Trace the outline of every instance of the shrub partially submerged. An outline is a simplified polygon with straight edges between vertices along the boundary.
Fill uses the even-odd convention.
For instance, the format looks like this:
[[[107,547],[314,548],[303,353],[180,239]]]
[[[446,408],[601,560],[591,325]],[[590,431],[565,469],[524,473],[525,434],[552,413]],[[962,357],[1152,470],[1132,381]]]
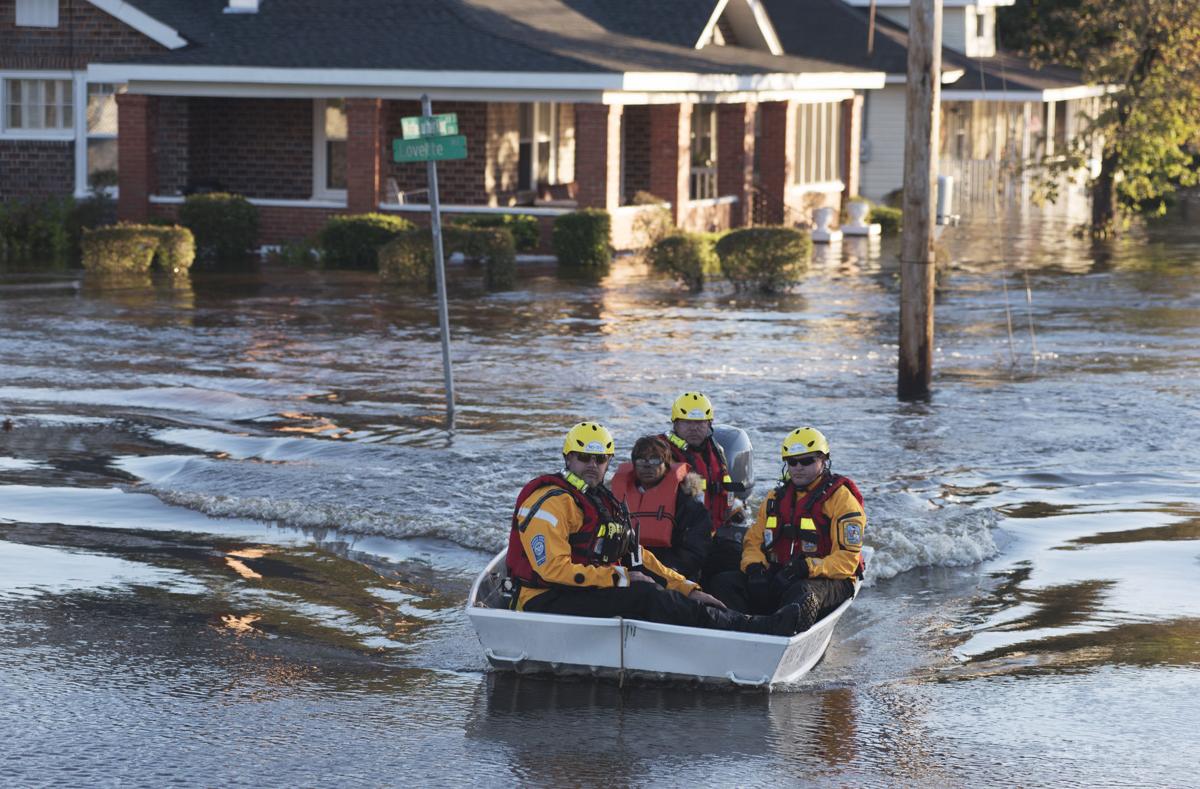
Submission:
[[[474,214],[458,216],[451,221],[455,226],[478,228],[506,228],[511,232],[517,251],[524,252],[531,252],[538,248],[540,237],[539,223],[537,217],[525,214]]]
[[[188,195],[179,211],[179,223],[189,229],[194,236],[196,255],[203,264],[219,265],[243,262],[249,258],[257,242],[259,225],[258,209],[242,196],[222,193]]]
[[[717,234],[700,234],[678,231],[654,243],[646,255],[652,270],[673,276],[695,293],[702,291],[705,282],[720,274],[721,266],[714,248]]]
[[[192,233],[186,227],[174,226],[120,224],[113,226],[82,230],[82,264],[86,271],[109,274],[122,273],[145,273],[154,262],[164,271],[174,274],[186,272],[195,260],[195,245]]]
[[[557,217],[554,223],[552,240],[554,251],[560,265],[570,268],[592,270],[606,268],[612,260],[611,235],[611,217],[606,211],[599,209],[584,209]]]
[[[458,251],[471,261],[481,262],[484,267],[485,286],[491,290],[503,290],[511,288],[515,281],[515,244],[509,228],[475,228],[450,225],[443,229],[443,250],[446,257]],[[425,228],[416,228],[399,235],[379,250],[379,273],[385,280],[399,284],[412,284],[433,288],[435,280],[433,247],[431,232]]]
[[[765,294],[784,290],[799,281],[807,269],[813,243],[807,234],[793,228],[783,227],[754,227],[732,231],[717,241],[716,250],[722,270],[728,280],[739,290],[754,290]]]
[[[377,213],[336,216],[329,219],[319,233],[318,240],[325,266],[329,268],[375,270],[379,267],[378,252],[382,247],[401,234],[414,229],[414,225],[409,221],[400,217]]]

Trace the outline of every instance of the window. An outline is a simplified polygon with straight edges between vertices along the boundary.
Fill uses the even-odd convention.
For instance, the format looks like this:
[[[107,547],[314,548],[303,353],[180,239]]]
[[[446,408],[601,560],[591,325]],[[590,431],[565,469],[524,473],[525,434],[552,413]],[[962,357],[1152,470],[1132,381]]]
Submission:
[[[557,115],[558,105],[554,103],[533,103],[520,105],[518,166],[518,190],[534,190],[540,185],[559,184],[557,161],[559,132]]]
[[[6,130],[71,132],[73,128],[74,118],[72,96],[72,82],[68,80],[24,79],[5,79],[4,84],[4,126]]]
[[[693,200],[711,199],[717,197],[716,106],[711,104],[698,104],[693,106],[691,118],[690,141],[691,156],[689,188],[689,198]]]
[[[15,15],[15,24],[19,27],[43,27],[54,28],[58,26],[59,5],[58,0],[16,0]]]
[[[841,177],[841,102],[797,105],[795,120],[796,125],[794,166],[794,183],[799,184],[819,184],[839,181]]]
[[[110,83],[94,83],[88,85],[87,102],[87,186],[92,189],[116,186],[118,160],[117,156],[118,110],[116,100],[117,86]]]
[[[327,99],[314,102],[314,196],[335,199],[344,199],[346,194],[347,119],[343,99]]]

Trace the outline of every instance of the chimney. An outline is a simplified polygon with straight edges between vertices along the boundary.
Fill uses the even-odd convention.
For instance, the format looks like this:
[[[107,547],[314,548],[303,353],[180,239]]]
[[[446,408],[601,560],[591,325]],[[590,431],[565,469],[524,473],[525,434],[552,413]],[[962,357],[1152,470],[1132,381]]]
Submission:
[[[228,0],[228,4],[223,13],[234,13],[238,14],[243,13],[253,14],[258,12],[259,6],[259,0]]]

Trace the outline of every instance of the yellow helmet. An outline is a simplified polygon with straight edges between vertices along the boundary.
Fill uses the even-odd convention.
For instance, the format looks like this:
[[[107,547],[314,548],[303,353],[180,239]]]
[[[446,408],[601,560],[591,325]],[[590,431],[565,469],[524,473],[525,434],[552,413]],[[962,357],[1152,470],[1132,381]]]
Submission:
[[[829,456],[829,447],[826,437],[819,431],[811,427],[802,427],[792,431],[783,441],[781,452],[781,459],[817,452]]]
[[[713,411],[712,404],[708,397],[698,392],[685,392],[675,400],[672,409],[672,420],[713,421]]]
[[[573,451],[578,452],[610,455],[614,454],[614,440],[609,430],[597,422],[582,422],[573,426],[566,435],[563,446],[563,455]]]

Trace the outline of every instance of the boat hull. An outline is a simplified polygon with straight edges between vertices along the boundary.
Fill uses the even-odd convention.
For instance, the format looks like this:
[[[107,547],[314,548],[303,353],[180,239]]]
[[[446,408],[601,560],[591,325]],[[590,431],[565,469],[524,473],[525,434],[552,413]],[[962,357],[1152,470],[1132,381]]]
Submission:
[[[503,552],[495,557],[473,585],[466,609],[490,663],[495,669],[531,673],[548,673],[690,681],[766,688],[798,680],[819,662],[829,644],[835,625],[852,601],[852,597],[806,632],[787,638],[662,624],[622,618],[597,618],[513,611],[496,607],[505,570]]]

